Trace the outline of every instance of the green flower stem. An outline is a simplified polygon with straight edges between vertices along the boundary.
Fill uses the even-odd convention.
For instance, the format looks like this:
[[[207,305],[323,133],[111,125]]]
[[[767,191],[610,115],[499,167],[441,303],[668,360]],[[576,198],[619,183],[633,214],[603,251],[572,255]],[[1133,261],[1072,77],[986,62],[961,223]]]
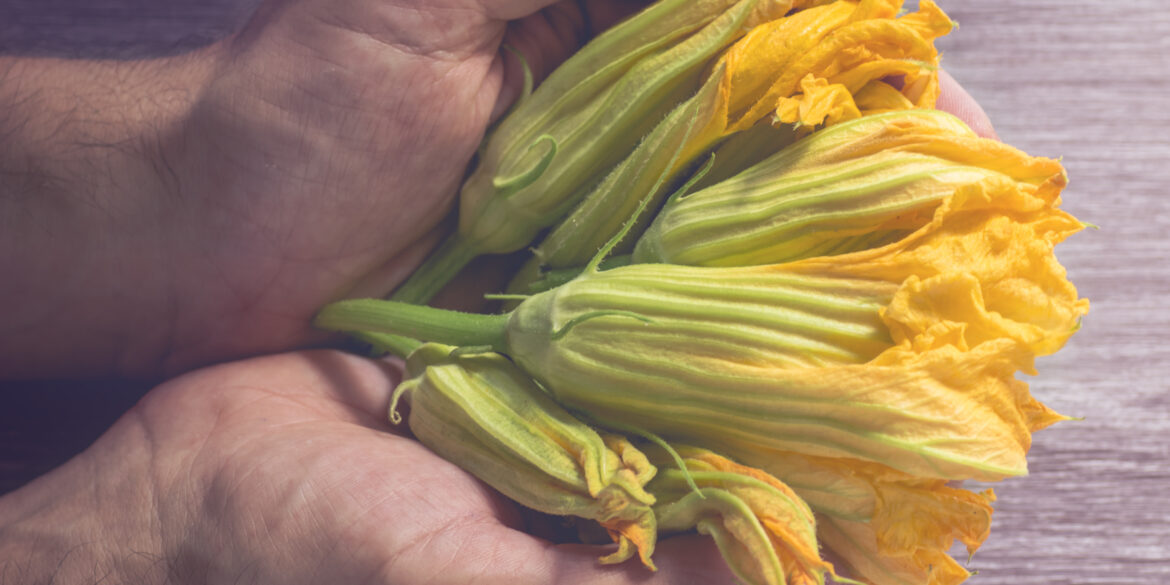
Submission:
[[[396,290],[390,298],[404,303],[423,304],[428,302],[472,260],[480,254],[477,248],[456,233],[449,236],[403,284]]]
[[[326,306],[315,318],[314,325],[324,329],[351,332],[355,331],[385,333],[458,346],[490,346],[498,352],[504,349],[505,330],[510,315],[484,315],[459,312],[399,302],[374,299],[359,299],[336,302]]]

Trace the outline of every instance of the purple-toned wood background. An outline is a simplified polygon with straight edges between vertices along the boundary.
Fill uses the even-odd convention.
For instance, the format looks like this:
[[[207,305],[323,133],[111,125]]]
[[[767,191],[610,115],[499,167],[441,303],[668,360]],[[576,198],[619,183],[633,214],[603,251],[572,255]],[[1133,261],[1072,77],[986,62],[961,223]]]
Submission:
[[[1030,457],[1032,475],[995,486],[1000,497],[991,539],[969,564],[981,572],[969,582],[978,585],[1152,585],[1170,581],[1170,243],[1170,15],[1164,0],[1132,0],[1123,4],[1089,0],[939,0],[962,27],[942,44],[945,66],[985,105],[1004,140],[1037,155],[1063,156],[1072,179],[1064,207],[1102,229],[1081,233],[1060,248],[1059,255],[1094,309],[1065,351],[1039,362],[1040,376],[1031,381],[1034,394],[1061,412],[1085,418],[1039,433]],[[176,53],[223,37],[248,17],[255,0],[0,0],[0,52],[124,58]],[[142,388],[113,384],[9,384],[0,388],[0,492],[9,490],[82,448],[141,394]]]

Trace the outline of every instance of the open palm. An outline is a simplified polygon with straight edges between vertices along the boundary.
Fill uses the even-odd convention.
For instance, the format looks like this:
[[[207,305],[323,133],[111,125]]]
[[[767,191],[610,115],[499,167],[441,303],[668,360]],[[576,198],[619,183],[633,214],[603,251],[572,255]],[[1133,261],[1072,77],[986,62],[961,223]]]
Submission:
[[[67,538],[28,538],[43,550],[60,543],[60,582],[70,582],[71,570],[91,579],[99,569],[114,582],[305,584],[409,584],[682,583],[723,583],[731,580],[712,545],[696,536],[664,540],[656,556],[660,570],[653,574],[635,561],[607,568],[596,561],[612,547],[554,544],[525,533],[520,510],[489,488],[411,439],[394,433],[384,418],[397,373],[390,365],[334,352],[322,351],[279,355],[210,368],[175,379],[157,388],[82,455],[6,499],[14,508],[33,511],[21,521],[7,523],[7,534],[66,527]]]

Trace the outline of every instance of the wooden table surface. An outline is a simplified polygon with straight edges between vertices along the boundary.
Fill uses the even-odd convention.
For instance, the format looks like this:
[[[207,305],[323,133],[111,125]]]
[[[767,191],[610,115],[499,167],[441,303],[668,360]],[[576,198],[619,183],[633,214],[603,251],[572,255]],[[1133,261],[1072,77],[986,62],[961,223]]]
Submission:
[[[1039,362],[1040,375],[1031,381],[1034,394],[1062,413],[1085,418],[1038,433],[1030,458],[1032,475],[995,486],[999,495],[992,536],[969,565],[981,573],[968,582],[976,585],[1153,584],[1170,582],[1170,258],[1170,17],[1165,0],[1132,0],[1123,4],[1091,0],[939,0],[962,27],[942,43],[945,65],[986,108],[1004,140],[1035,155],[1063,156],[1072,181],[1064,197],[1066,209],[1101,228],[1078,234],[1058,250],[1073,280],[1094,305],[1081,330],[1062,352]],[[223,36],[245,18],[255,3],[251,0],[0,0],[0,51],[83,56],[124,57],[179,52]],[[26,385],[9,383],[0,388],[0,494],[79,450],[135,400],[142,388],[94,384],[80,390],[59,384]],[[86,418],[86,424],[66,423],[61,411]]]

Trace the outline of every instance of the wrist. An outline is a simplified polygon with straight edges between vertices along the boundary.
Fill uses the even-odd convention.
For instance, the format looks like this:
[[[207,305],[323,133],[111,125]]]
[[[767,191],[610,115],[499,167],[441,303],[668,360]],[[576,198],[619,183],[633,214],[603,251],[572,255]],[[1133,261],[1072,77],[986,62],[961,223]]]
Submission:
[[[150,375],[151,354],[165,344],[166,289],[168,210],[178,194],[164,152],[171,141],[179,139],[179,131],[209,74],[214,60],[202,53],[173,58],[140,62],[107,62],[48,59],[0,59],[0,190],[0,216],[20,218],[0,233],[0,271],[13,286],[0,286],[0,303],[22,309],[0,316],[0,371],[15,377],[94,375]],[[67,368],[60,356],[69,355]]]

